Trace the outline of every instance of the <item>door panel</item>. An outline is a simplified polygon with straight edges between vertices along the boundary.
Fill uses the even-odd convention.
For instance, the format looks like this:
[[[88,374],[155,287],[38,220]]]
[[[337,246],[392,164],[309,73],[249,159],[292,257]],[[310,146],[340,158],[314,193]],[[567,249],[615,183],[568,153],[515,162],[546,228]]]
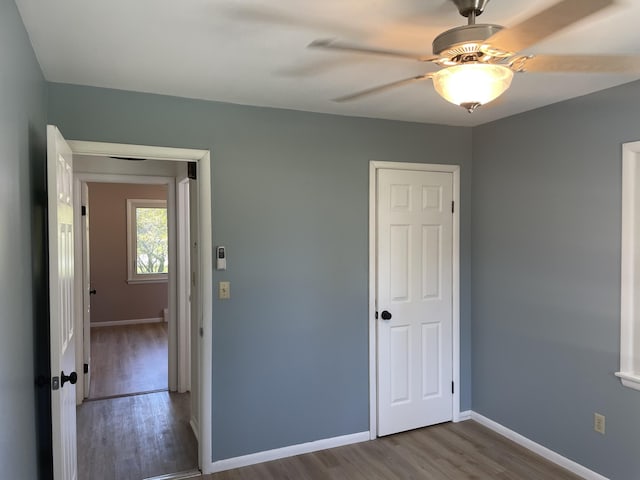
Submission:
[[[393,302],[403,302],[409,300],[410,276],[411,266],[409,262],[410,258],[410,251],[411,225],[390,225],[390,258],[390,297]]]
[[[421,338],[422,342],[422,392],[422,397],[425,398],[436,396],[440,394],[440,389],[441,383],[440,379],[441,361],[440,354],[442,341],[441,336],[441,327],[439,323],[434,323],[430,324],[422,324]]]
[[[72,188],[73,182],[71,150],[56,127],[49,125],[47,129],[47,143],[48,147],[47,160],[49,264],[51,368],[52,388],[52,419],[54,476],[54,480],[77,480],[76,430],[76,402],[75,381],[65,380],[64,376],[71,376],[75,371],[74,284],[74,249]]]
[[[411,382],[411,372],[410,355],[411,347],[409,325],[401,325],[390,328],[390,355],[391,369],[394,373],[391,380],[391,403],[395,404],[407,402],[410,398]]]
[[[423,225],[422,230],[422,260],[421,264],[422,280],[422,300],[439,298],[440,292],[440,275],[441,265],[440,260],[442,255],[441,248],[441,235],[442,227],[439,225]]]
[[[378,434],[385,435],[451,420],[453,415],[452,373],[453,217],[450,206],[453,198],[453,177],[452,173],[379,169],[377,181],[377,307],[379,312],[388,311],[392,317],[386,321],[381,314],[377,322],[378,382]]]

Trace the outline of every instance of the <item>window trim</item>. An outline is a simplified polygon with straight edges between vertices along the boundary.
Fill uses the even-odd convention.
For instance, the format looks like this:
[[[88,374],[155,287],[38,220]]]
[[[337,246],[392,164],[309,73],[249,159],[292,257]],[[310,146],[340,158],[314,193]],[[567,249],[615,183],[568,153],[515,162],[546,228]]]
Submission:
[[[168,273],[144,274],[138,274],[136,270],[137,233],[135,212],[137,208],[165,208],[168,215],[167,200],[157,199],[127,199],[127,284],[168,283]],[[167,230],[169,227],[167,220]]]
[[[640,249],[636,246],[640,230],[640,142],[623,143],[622,174],[621,271],[621,306],[620,371],[614,373],[625,387],[640,390],[640,336],[636,332],[640,324],[640,295],[635,294],[640,287]]]

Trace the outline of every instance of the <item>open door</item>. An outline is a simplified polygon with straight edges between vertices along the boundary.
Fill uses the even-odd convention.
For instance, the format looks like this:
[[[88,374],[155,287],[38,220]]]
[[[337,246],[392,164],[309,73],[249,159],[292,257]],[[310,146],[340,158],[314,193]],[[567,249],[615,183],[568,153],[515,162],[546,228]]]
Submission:
[[[52,407],[52,428],[54,475],[55,480],[77,480],[76,405],[75,338],[74,309],[74,248],[73,225],[73,204],[72,187],[73,183],[72,152],[56,126],[47,125],[48,244],[49,250],[49,287]]]

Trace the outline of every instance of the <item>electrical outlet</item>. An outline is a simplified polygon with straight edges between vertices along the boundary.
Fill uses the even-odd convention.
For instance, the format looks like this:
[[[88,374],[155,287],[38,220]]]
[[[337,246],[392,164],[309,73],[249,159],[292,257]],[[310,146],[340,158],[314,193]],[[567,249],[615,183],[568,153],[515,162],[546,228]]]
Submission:
[[[601,414],[597,413],[594,413],[594,429],[595,431],[604,435],[605,433],[605,416]]]

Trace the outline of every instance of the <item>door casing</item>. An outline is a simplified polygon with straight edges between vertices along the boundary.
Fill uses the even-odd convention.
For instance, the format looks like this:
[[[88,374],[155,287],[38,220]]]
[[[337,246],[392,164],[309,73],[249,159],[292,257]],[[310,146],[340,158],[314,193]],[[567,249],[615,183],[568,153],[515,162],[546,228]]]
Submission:
[[[377,380],[378,365],[377,358],[377,332],[375,315],[377,308],[376,288],[377,268],[377,173],[379,169],[386,169],[441,172],[453,173],[453,196],[455,207],[453,219],[452,297],[452,333],[453,379],[455,387],[453,398],[453,422],[460,422],[460,270],[460,166],[456,165],[390,162],[386,161],[370,161],[369,176],[369,344],[370,425],[369,432],[372,440],[376,438],[378,433],[377,422],[378,403],[377,398],[378,389]]]
[[[196,283],[196,288],[201,292],[211,292],[213,287],[211,191],[211,159],[209,150],[203,150],[80,141],[67,141],[74,155],[101,156],[111,156],[197,163],[198,179],[198,193],[197,202],[198,222],[197,241],[200,249],[198,257],[199,261]],[[196,304],[191,306],[197,309],[197,315],[200,331],[198,350],[199,354],[198,430],[198,463],[203,473],[211,473],[212,454],[211,431],[212,405],[211,400],[212,340],[212,295],[198,295]]]

